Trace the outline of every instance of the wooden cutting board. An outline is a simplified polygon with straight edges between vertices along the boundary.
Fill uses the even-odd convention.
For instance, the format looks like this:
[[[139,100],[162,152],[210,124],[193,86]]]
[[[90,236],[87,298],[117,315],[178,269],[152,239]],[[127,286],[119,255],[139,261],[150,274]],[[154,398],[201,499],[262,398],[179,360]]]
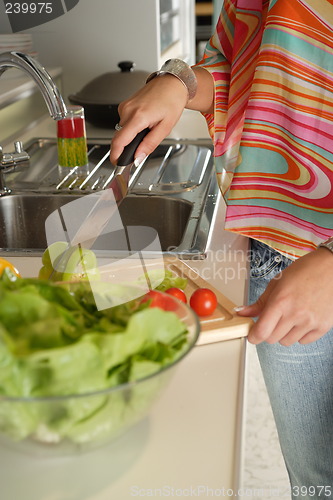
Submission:
[[[212,286],[182,260],[169,258],[164,260],[166,268],[178,275],[187,279],[187,285],[185,291],[188,301],[192,293],[199,288],[209,288],[216,294],[218,302],[218,306],[212,315],[204,318],[200,318],[201,328],[201,333],[197,345],[202,345],[210,343],[233,339],[247,336],[253,321],[251,318],[242,318],[234,312],[235,304],[226,297],[218,290]]]
[[[232,302],[219,291],[205,280],[194,270],[182,260],[172,257],[159,256],[158,258],[152,258],[141,261],[136,258],[126,259],[114,262],[109,262],[104,266],[99,267],[101,273],[102,279],[115,283],[133,283],[137,279],[141,279],[145,272],[153,276],[154,270],[159,272],[168,269],[179,276],[187,279],[187,285],[184,291],[187,297],[188,304],[191,296],[194,291],[199,288],[208,288],[214,291],[217,297],[218,305],[216,309],[212,315],[200,318],[201,328],[201,332],[197,345],[202,345],[215,342],[244,337],[248,334],[250,328],[253,322],[251,318],[243,318],[237,315],[234,310],[235,304]],[[145,291],[158,285],[161,281],[149,283],[149,288],[146,287]]]

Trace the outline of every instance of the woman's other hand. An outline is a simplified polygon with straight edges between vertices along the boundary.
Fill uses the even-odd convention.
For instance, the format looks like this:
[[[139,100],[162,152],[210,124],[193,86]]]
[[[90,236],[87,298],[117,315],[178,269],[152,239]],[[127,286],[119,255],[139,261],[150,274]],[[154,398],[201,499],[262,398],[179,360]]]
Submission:
[[[238,312],[239,316],[259,317],[251,329],[248,338],[251,343],[258,344],[264,341],[270,344],[278,342],[282,345],[289,346],[297,342],[301,344],[307,344],[317,340],[329,331],[333,324],[333,309],[332,305],[333,289],[333,256],[331,252],[323,247],[298,259],[271,281],[264,292],[255,304],[241,308]]]

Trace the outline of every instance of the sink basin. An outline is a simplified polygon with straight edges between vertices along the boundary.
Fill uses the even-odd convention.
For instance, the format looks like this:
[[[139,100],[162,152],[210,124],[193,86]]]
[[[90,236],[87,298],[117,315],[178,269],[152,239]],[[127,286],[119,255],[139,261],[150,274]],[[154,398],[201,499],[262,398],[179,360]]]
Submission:
[[[45,230],[45,221],[50,214],[66,204],[71,202],[80,196],[69,194],[55,194],[43,195],[23,193],[0,197],[0,250],[24,250],[40,252],[44,251],[47,246]],[[135,196],[129,195],[124,200],[119,210],[124,227],[146,226],[155,229],[158,233],[162,251],[166,251],[179,247],[184,237],[191,213],[192,205],[189,201],[169,197],[153,196]],[[120,242],[113,238],[116,250],[124,250]],[[104,249],[106,245],[102,239],[100,244]]]
[[[178,140],[165,140],[146,161],[143,168],[132,169],[128,195],[120,206],[121,226],[129,229],[125,238],[123,229],[115,234],[111,230],[113,237],[109,241],[104,237],[99,238],[93,248],[110,251],[143,250],[145,241],[151,240],[158,233],[161,250],[172,254],[184,259],[205,258],[214,224],[219,192],[210,148],[199,141],[194,143]],[[88,176],[80,176],[73,168],[64,174],[59,172],[57,157],[57,145],[54,139],[38,138],[23,146],[30,156],[30,161],[4,171],[4,181],[9,194],[0,197],[0,252],[31,253],[41,254],[50,242],[46,237],[45,222],[49,215],[68,203],[93,193],[101,192],[109,186],[114,174],[114,170],[109,161],[109,142],[102,139],[89,139],[88,144],[89,172]],[[76,223],[80,224],[81,209],[73,209],[77,219]],[[56,235],[55,240],[64,239],[61,225],[61,238]],[[133,243],[141,248],[133,248]],[[147,232],[142,228],[151,228]]]

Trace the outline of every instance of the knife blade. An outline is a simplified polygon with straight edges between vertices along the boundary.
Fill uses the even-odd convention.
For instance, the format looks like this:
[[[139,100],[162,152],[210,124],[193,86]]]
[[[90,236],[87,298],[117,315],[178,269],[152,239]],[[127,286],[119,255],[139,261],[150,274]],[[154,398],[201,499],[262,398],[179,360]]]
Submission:
[[[65,220],[61,215],[61,210],[59,210],[61,221],[68,246],[53,262],[53,270],[49,278],[50,280],[56,271],[64,272],[66,265],[74,250],[79,247],[90,249],[98,237],[107,225],[114,213],[121,203],[127,194],[131,171],[134,164],[134,156],[137,148],[151,129],[147,128],[136,135],[136,136],[124,149],[118,160],[111,182],[105,189],[93,195],[87,196],[97,196],[97,200],[79,227],[74,236],[70,238],[67,228],[71,224],[71,220]]]

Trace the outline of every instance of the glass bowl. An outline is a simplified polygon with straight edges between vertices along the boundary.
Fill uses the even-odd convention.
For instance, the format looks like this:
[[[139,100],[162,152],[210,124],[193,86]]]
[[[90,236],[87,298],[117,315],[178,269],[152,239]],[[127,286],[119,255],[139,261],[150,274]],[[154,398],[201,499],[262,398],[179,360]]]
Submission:
[[[175,368],[194,346],[200,333],[200,324],[196,315],[187,305],[175,298],[162,292],[158,292],[162,299],[167,299],[169,307],[163,313],[173,317],[175,324],[180,320],[187,332],[177,346],[177,336],[172,342],[177,351],[170,362],[164,360],[162,365],[158,363],[160,349],[171,349],[159,339],[153,348],[151,344],[145,348],[157,352],[149,352],[148,360],[142,359],[143,347],[137,353],[134,348],[129,350],[132,354],[126,358],[129,362],[122,365],[114,366],[108,371],[108,375],[113,382],[112,386],[99,390],[93,389],[100,370],[100,365],[93,369],[87,364],[86,371],[81,363],[82,379],[87,381],[87,389],[82,384],[79,393],[70,391],[64,395],[55,394],[53,385],[52,395],[21,397],[12,397],[0,395],[0,444],[28,454],[46,457],[73,455],[87,451],[109,443],[148,414],[153,403],[163,391]],[[139,311],[136,317],[138,339],[145,331]],[[47,361],[40,358],[41,365],[45,361],[45,385],[50,374]],[[67,366],[59,377],[67,377],[70,388],[71,376]],[[77,283],[68,285],[72,293],[79,289],[81,285]],[[118,348],[116,341],[107,358],[111,358]],[[109,333],[104,334],[97,342],[104,342]],[[136,376],[132,374],[133,366],[138,367]],[[75,376],[75,363],[72,364],[73,380]],[[130,369],[131,376],[126,378],[126,371]],[[133,304],[141,303],[141,299],[137,299]],[[85,354],[83,348],[82,359],[83,364]],[[156,332],[161,326],[156,324]],[[158,310],[146,307],[151,311]],[[115,386],[114,377],[118,380]],[[121,383],[122,378],[127,381]]]

